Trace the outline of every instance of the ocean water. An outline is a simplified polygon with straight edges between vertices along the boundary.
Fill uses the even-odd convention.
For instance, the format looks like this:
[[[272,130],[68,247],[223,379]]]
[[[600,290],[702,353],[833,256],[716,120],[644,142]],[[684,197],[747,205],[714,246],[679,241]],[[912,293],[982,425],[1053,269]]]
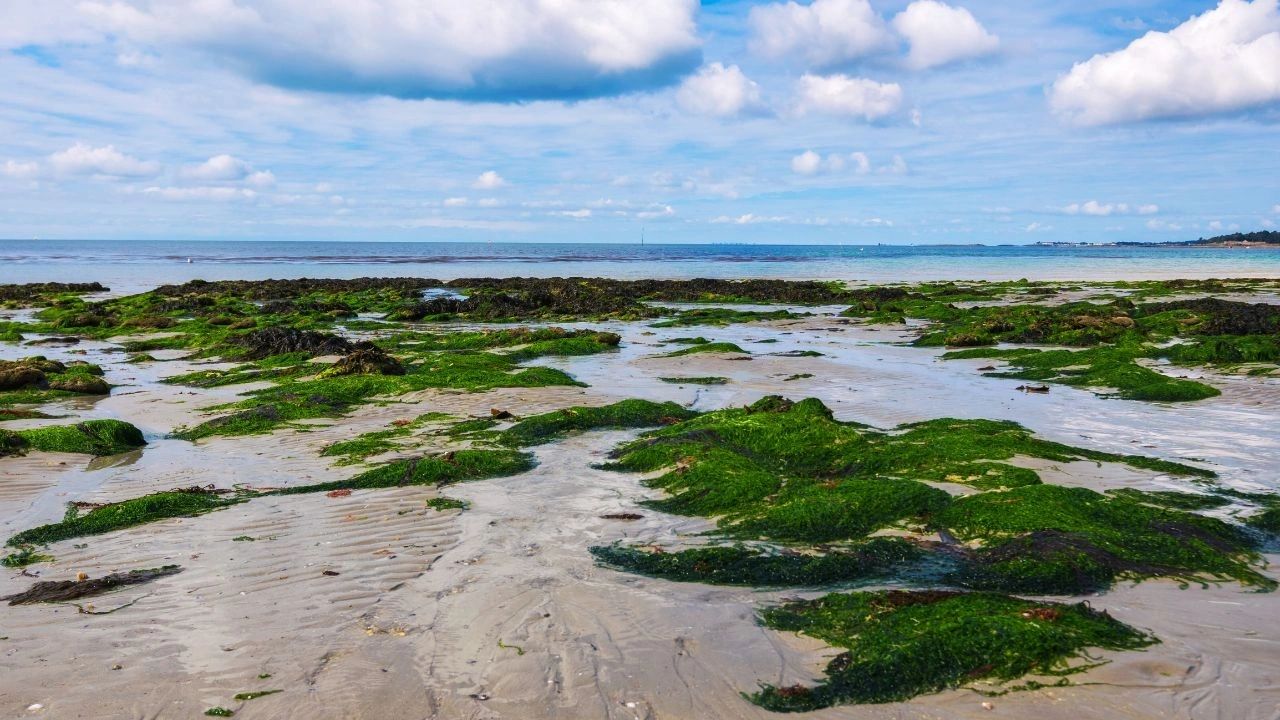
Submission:
[[[986,280],[1038,279],[1051,280],[1110,280],[1175,278],[1280,277],[1280,249],[1131,247],[941,246],[667,245],[367,242],[321,242],[0,240],[0,283],[59,281],[100,281],[120,293],[195,279],[249,279],[315,277],[410,276],[448,280],[461,277],[554,276],[602,276],[618,278],[737,278],[834,279],[880,283],[947,279]]]

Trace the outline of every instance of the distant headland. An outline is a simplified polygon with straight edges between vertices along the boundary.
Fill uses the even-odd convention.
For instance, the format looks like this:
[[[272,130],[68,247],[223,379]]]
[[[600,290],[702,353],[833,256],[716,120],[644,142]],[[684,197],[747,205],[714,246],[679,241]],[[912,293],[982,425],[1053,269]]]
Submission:
[[[1280,248],[1280,231],[1257,231],[1248,233],[1237,233],[1193,240],[1183,241],[1147,242],[1126,241],[1107,243],[1040,242],[1034,244],[1041,246],[1131,246],[1156,247],[1196,247],[1229,248],[1270,247]]]

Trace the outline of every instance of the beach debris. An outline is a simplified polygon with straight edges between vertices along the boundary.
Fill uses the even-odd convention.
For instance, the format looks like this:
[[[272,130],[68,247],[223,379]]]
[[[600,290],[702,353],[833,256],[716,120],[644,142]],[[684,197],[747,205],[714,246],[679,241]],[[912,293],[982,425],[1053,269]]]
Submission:
[[[506,420],[515,419],[515,415],[508,411],[502,410],[495,408],[491,408],[490,412],[491,414],[491,418],[495,420]]]
[[[43,704],[39,703],[33,703],[27,707],[27,712],[38,712],[44,708]]]
[[[992,365],[988,365],[977,368],[977,371],[982,372],[987,372],[996,370],[996,367]]]
[[[1050,392],[1049,386],[1045,385],[1040,385],[1036,386],[1032,385],[1019,385],[1016,389],[1025,393],[1045,394]]]
[[[330,498],[338,498],[350,496],[352,494],[352,490],[347,488],[341,488],[332,490],[326,493],[326,496]]]
[[[506,644],[499,638],[497,641],[497,646],[501,649],[511,649],[515,650],[518,656],[522,656],[526,653],[523,648],[517,645],[510,645]]]
[[[252,691],[238,693],[232,697],[234,700],[245,701],[283,692],[283,689],[272,689],[274,690]]]
[[[491,697],[485,693],[474,693],[469,695],[470,698],[480,701],[486,701]]]
[[[215,707],[207,709],[203,715],[215,717],[231,717],[235,715],[235,711],[222,707]]]
[[[340,573],[336,571],[332,570],[322,570],[322,575],[331,577],[340,575]]]
[[[46,602],[61,602],[99,595],[117,588],[144,583],[181,572],[182,568],[177,565],[168,565],[158,568],[134,570],[123,573],[115,573],[95,579],[89,579],[85,573],[79,573],[76,581],[42,581],[35,584],[25,592],[0,598],[9,601],[10,605],[32,604]]]
[[[600,516],[601,519],[631,521],[642,519],[644,516],[638,513],[624,512],[614,513],[605,514]]]

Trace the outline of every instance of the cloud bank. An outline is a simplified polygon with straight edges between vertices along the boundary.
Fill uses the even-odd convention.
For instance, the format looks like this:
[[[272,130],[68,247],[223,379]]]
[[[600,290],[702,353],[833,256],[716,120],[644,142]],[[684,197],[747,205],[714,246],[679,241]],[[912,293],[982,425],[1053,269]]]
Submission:
[[[1193,117],[1246,109],[1280,101],[1280,11],[1275,0],[1223,0],[1217,8],[1189,20],[1168,32],[1149,32],[1120,51],[1097,55],[1075,66],[1052,86],[1049,99],[1055,112],[1072,122],[1089,126],[1158,118]]]

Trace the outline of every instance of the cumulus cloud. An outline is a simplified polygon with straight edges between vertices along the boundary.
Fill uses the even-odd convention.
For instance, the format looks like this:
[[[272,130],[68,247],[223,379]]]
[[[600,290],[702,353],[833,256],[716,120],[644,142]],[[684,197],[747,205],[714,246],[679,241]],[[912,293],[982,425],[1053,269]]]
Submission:
[[[1062,208],[1063,212],[1070,215],[1083,215],[1101,217],[1132,214],[1145,215],[1151,215],[1159,212],[1159,206],[1154,204],[1131,205],[1127,203],[1101,203],[1095,200],[1090,200],[1083,203],[1073,203]]]
[[[685,80],[676,94],[676,101],[682,109],[693,114],[723,117],[738,115],[761,107],[761,95],[759,85],[748,78],[737,65],[726,66],[717,62],[705,66],[696,74]]]
[[[1280,214],[1280,204],[1278,204],[1274,206],[1273,205],[1272,212],[1276,214]]]
[[[495,171],[490,170],[483,173],[473,182],[472,187],[476,189],[489,190],[500,188],[508,184],[506,180],[499,174]]]
[[[1048,226],[1038,222],[1032,222],[1025,227],[1025,232],[1030,233],[1053,231],[1053,226]]]
[[[134,178],[151,177],[157,175],[161,169],[160,164],[152,161],[144,161],[121,152],[112,145],[95,147],[82,143],[78,143],[67,149],[50,155],[47,162],[50,168],[56,175],[85,175],[112,178]]]
[[[864,152],[854,152],[847,154],[829,154],[824,158],[811,150],[807,150],[791,159],[791,167],[793,172],[803,175],[813,175],[821,172],[838,173],[848,170],[854,174],[863,175],[870,173],[872,168],[870,159]]]
[[[1050,88],[1050,103],[1055,112],[1073,122],[1090,125],[1142,120],[1152,118],[1191,117],[1246,109],[1280,101],[1280,11],[1277,0],[1223,0],[1217,7],[1167,32],[1149,32],[1120,51],[1098,55],[1076,65]]]
[[[902,107],[903,93],[901,86],[895,83],[879,83],[869,79],[839,74],[824,76],[805,73],[797,83],[797,97],[795,109],[798,114],[813,112],[850,117],[859,117],[870,122],[895,114]]]
[[[828,67],[876,53],[893,49],[895,41],[885,22],[866,0],[814,0],[809,6],[790,2],[753,7],[749,15],[749,22],[753,30],[752,46],[755,51],[772,58],[791,55],[801,57],[813,67]]]
[[[239,182],[256,187],[268,187],[275,184],[274,174],[269,171],[257,171],[247,162],[227,154],[221,154],[210,158],[203,163],[184,166],[179,173],[182,178],[203,182]]]
[[[794,157],[791,162],[792,171],[798,174],[807,175],[815,174],[821,169],[823,161],[821,156],[810,150],[800,154]]]
[[[906,60],[907,66],[916,69],[925,69],[993,53],[999,46],[998,38],[987,31],[967,9],[948,5],[937,0],[917,0],[893,18],[892,24],[895,30],[906,39],[910,47]]]
[[[700,43],[696,30],[696,0],[308,0],[86,0],[68,8],[78,21],[88,20],[95,28],[149,49],[185,48],[215,55],[231,67],[255,79],[284,87],[331,92],[382,94],[407,98],[451,98],[506,101],[595,97],[671,84],[700,63]],[[55,17],[29,30],[32,35],[48,34]]]
[[[1153,219],[1146,222],[1146,227],[1151,230],[1162,231],[1180,231],[1184,228],[1182,225],[1157,219]]]

